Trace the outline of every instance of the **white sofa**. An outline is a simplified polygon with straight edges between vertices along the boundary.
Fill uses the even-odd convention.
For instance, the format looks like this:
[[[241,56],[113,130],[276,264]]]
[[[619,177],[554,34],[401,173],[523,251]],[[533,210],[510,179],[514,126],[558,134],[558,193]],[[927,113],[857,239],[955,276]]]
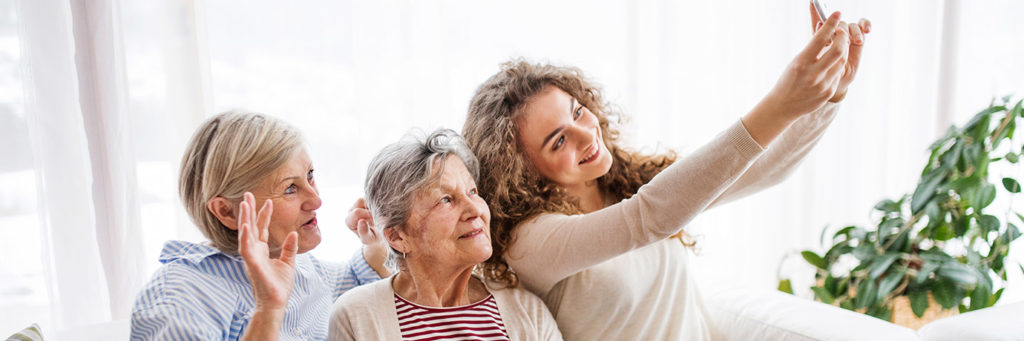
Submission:
[[[931,341],[960,340],[1024,340],[1024,302],[1003,305],[966,313],[935,321],[916,331],[865,315],[776,291],[729,288],[711,291],[705,295],[705,302],[711,315],[710,319],[725,340],[927,340]]]
[[[937,341],[968,340],[1024,340],[1024,302],[998,306],[935,321],[916,331],[861,314],[775,291],[729,288],[706,292],[705,301],[711,314],[710,318],[725,340],[921,340]],[[129,320],[118,320],[101,324],[67,330],[44,336],[47,341],[84,340],[123,340],[129,338]]]

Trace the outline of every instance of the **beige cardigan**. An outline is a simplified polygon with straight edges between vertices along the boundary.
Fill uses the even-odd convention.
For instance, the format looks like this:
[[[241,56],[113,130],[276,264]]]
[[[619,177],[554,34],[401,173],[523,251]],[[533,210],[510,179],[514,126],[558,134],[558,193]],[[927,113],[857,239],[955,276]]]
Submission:
[[[392,283],[394,276],[368,285],[360,286],[345,293],[335,303],[329,323],[329,340],[402,340],[398,322]],[[495,298],[502,320],[511,340],[562,340],[562,336],[551,314],[540,299],[522,288],[509,289],[488,281],[483,281],[489,291]]]
[[[516,241],[504,256],[525,287],[542,298],[552,311],[566,340],[698,340],[715,338],[714,325],[705,319],[706,313],[692,276],[688,272],[688,251],[676,240],[665,239],[682,229],[691,219],[711,206],[752,193],[779,182],[789,174],[819,139],[835,115],[838,105],[830,103],[797,120],[765,150],[753,140],[741,122],[736,122],[703,147],[668,167],[644,186],[631,198],[592,213],[579,215],[545,214],[520,224],[516,230]]]

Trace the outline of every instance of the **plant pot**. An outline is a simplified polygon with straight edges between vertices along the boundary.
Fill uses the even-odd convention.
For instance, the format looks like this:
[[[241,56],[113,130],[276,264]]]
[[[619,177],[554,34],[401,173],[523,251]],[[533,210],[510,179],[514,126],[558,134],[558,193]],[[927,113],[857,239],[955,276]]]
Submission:
[[[898,296],[892,299],[891,304],[892,311],[891,320],[892,323],[912,329],[917,330],[923,326],[933,321],[959,314],[959,310],[955,308],[949,309],[943,309],[933,298],[931,293],[928,293],[928,297],[929,305],[920,319],[913,313],[908,296]]]

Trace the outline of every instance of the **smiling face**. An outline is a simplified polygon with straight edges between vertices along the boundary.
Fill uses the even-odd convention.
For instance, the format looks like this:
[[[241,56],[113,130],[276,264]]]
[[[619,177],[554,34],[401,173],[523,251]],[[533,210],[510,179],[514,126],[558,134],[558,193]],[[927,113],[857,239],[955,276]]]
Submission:
[[[530,161],[544,178],[566,188],[575,188],[600,177],[608,172],[612,164],[612,158],[605,145],[597,117],[568,93],[554,86],[549,86],[528,101],[517,120],[520,144]]]
[[[407,253],[406,261],[445,267],[471,267],[488,259],[492,252],[489,227],[490,213],[486,202],[478,195],[475,181],[460,158],[455,156],[449,156],[442,161],[435,162],[433,172],[442,168],[440,162],[444,162],[443,171],[435,182],[418,191],[412,204],[411,214],[402,231],[398,232],[401,239],[398,246],[391,237],[393,247]]]
[[[299,149],[287,162],[265,178],[253,193],[256,198],[257,210],[267,198],[273,201],[273,211],[268,230],[269,234],[268,244],[272,251],[279,251],[282,243],[287,234],[292,231],[298,232],[298,253],[304,253],[316,247],[321,242],[321,235],[317,224],[316,211],[322,204],[313,176],[313,168],[310,158],[304,149]]]

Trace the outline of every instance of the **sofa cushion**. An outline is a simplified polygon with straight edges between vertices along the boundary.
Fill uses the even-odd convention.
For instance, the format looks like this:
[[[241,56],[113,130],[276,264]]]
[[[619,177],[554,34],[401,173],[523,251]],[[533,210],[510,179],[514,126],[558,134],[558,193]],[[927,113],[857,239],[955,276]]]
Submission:
[[[714,290],[707,295],[705,300],[710,316],[710,323],[721,339],[730,340],[919,340],[915,331],[876,318],[776,291],[741,288],[731,288],[723,290]]]
[[[918,335],[924,340],[934,341],[955,340],[1024,340],[1024,301],[1011,304],[996,306],[965,313],[931,322],[918,330]]]

